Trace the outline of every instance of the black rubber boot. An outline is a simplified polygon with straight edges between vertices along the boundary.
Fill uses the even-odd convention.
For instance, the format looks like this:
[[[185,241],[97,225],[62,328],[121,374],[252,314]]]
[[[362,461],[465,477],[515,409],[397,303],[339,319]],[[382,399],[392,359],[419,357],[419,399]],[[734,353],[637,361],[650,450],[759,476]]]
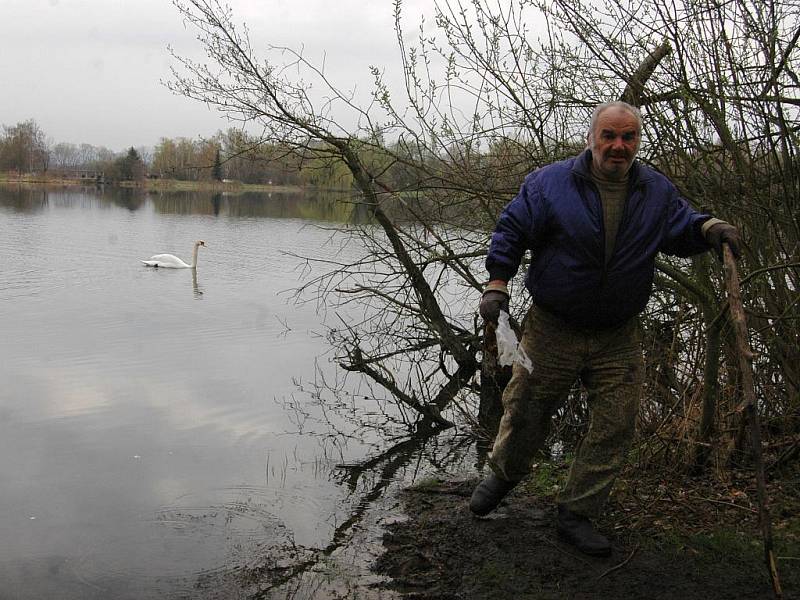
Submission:
[[[502,479],[493,473],[479,483],[472,495],[469,506],[472,513],[479,516],[485,516],[497,507],[501,501],[515,486],[519,482],[510,482]]]
[[[587,555],[604,557],[611,555],[611,544],[606,537],[594,530],[590,520],[586,517],[573,512],[560,504],[558,508],[557,529],[558,533],[563,540],[573,545],[580,551]]]

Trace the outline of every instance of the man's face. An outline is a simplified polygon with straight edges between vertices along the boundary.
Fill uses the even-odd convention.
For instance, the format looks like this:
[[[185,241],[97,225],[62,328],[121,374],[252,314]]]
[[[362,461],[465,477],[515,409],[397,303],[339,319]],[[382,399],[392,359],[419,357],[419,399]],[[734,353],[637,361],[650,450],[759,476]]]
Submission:
[[[603,175],[611,179],[622,179],[630,169],[639,147],[640,137],[639,124],[637,118],[627,110],[616,107],[610,107],[603,111],[597,118],[595,126],[588,136],[588,144],[591,151],[595,168]]]

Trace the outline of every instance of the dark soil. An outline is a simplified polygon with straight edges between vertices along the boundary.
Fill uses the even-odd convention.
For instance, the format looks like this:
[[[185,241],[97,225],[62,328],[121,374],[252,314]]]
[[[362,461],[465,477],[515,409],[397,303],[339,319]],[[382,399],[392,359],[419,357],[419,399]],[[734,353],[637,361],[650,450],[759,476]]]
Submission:
[[[638,526],[633,532],[627,525],[634,521],[630,508],[617,502],[597,527],[614,540],[613,554],[608,558],[590,558],[559,540],[554,527],[555,511],[553,501],[522,486],[511,493],[505,504],[487,518],[475,518],[467,508],[468,499],[477,481],[430,482],[403,493],[403,504],[408,520],[391,525],[384,538],[385,552],[379,559],[375,569],[393,579],[389,587],[414,600],[587,599],[709,599],[775,598],[764,563],[756,520],[752,508],[741,507],[723,500],[707,502],[669,500],[663,514],[651,515],[647,527]],[[784,598],[797,598],[800,591],[800,565],[796,554],[779,560]],[[709,531],[720,524],[720,519],[739,531],[727,544],[697,527],[686,536],[690,523],[703,523]],[[712,520],[698,518],[698,508],[708,504]],[[676,525],[688,525],[678,535]],[[720,514],[717,509],[731,509]]]

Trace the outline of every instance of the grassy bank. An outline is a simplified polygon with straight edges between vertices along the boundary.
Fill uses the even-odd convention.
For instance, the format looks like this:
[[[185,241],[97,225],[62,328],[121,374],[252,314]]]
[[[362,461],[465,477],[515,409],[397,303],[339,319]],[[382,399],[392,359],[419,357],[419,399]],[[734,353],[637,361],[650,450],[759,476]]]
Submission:
[[[148,191],[197,191],[235,193],[254,192],[297,193],[301,192],[305,189],[298,186],[286,186],[262,184],[249,184],[238,182],[188,181],[169,179],[147,179],[140,181],[127,181],[108,183],[103,185],[128,188],[138,188]],[[47,174],[17,174],[0,173],[0,184],[19,185],[38,185],[58,187],[87,186],[93,186],[96,184],[90,180],[60,177]]]

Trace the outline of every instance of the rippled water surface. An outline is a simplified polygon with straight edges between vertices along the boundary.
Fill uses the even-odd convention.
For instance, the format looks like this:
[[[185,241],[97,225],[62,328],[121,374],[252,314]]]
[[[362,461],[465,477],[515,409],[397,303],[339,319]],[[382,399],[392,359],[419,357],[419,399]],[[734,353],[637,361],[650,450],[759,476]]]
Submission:
[[[340,520],[347,491],[330,479],[331,467],[337,457],[327,458],[316,439],[297,435],[297,418],[283,408],[287,399],[298,398],[298,384],[315,378],[315,358],[327,350],[320,336],[324,317],[313,303],[297,306],[285,292],[309,274],[307,263],[290,255],[330,256],[341,247],[328,228],[337,215],[328,203],[277,198],[182,195],[163,197],[114,192],[0,189],[0,505],[0,578],[3,598],[111,598],[191,597],[198,575],[247,563],[265,547],[281,545],[324,546]],[[196,271],[146,268],[138,260],[169,251],[190,262],[193,241],[204,239]],[[331,369],[323,357],[319,368]]]

